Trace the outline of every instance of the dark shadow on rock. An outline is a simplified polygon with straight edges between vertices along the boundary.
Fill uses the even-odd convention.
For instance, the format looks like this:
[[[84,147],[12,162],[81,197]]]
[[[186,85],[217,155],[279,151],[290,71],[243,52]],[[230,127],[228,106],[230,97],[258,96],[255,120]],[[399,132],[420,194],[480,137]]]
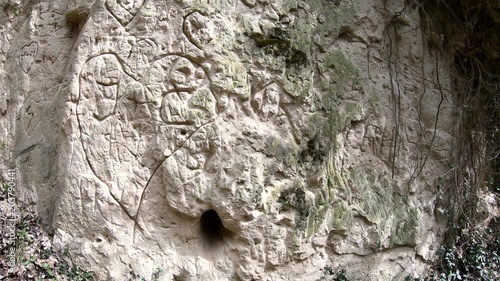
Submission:
[[[230,235],[231,231],[225,228],[220,217],[216,211],[211,209],[203,213],[200,219],[199,224],[200,237],[202,242],[205,249],[213,249],[218,247],[222,245],[226,236],[227,239]]]

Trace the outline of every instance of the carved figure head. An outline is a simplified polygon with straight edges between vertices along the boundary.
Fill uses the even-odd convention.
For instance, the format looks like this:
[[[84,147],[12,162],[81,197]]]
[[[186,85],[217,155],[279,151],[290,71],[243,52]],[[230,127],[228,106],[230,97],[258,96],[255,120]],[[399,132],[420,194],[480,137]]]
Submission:
[[[107,86],[117,84],[119,80],[120,76],[120,68],[117,61],[115,57],[111,55],[103,55],[95,58],[95,64],[94,73],[95,81],[100,84],[107,85]]]
[[[278,87],[278,85],[274,83],[266,87],[266,88],[264,92],[264,103],[270,105],[279,105],[280,97]]]
[[[179,58],[174,64],[171,70],[170,75],[170,82],[173,84],[175,89],[179,91],[193,91],[201,84],[205,77],[205,73],[201,67],[195,65],[186,58]]]
[[[259,112],[260,111],[262,107],[263,97],[262,92],[260,92],[256,94],[255,95],[252,101],[251,100],[251,104],[255,112]]]
[[[184,28],[184,32],[189,41],[199,48],[201,49],[208,43],[212,40],[212,35],[211,33],[209,19],[205,16],[198,12],[194,12],[186,17],[183,28]]]

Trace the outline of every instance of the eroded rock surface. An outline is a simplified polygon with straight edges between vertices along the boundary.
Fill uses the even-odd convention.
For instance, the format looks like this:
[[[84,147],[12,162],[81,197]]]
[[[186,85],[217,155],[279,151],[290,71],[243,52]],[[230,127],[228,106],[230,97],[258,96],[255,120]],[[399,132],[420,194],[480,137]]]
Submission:
[[[236,0],[122,1],[11,1],[4,5],[1,47],[0,129],[5,146],[2,152],[4,167],[17,167],[21,179],[20,200],[36,203],[40,216],[53,233],[55,246],[69,249],[84,268],[94,271],[103,280],[124,280],[163,271],[161,280],[316,280],[322,276],[324,267],[344,265],[351,276],[365,280],[392,280],[423,274],[439,247],[442,229],[438,205],[440,178],[448,172],[448,159],[453,138],[454,110],[450,92],[447,72],[450,58],[428,45],[415,1],[263,1]],[[215,211],[224,225],[208,232],[218,241],[216,249],[204,245],[200,229],[202,214],[209,210]]]

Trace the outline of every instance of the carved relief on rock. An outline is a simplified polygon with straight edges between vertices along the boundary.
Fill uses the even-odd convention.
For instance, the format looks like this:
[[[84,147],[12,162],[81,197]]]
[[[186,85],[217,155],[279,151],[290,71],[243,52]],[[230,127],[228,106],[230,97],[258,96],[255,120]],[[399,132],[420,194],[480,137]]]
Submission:
[[[80,73],[80,95],[77,106],[82,142],[90,166],[97,178],[106,184],[119,204],[125,207],[132,213],[138,205],[149,176],[161,163],[168,168],[163,172],[169,176],[165,180],[172,189],[173,207],[191,198],[179,197],[174,190],[191,185],[195,186],[192,198],[200,198],[209,186],[211,174],[205,172],[207,164],[217,163],[216,133],[209,123],[213,121],[217,113],[217,102],[211,90],[210,82],[204,69],[188,59],[177,55],[167,55],[151,63],[156,49],[153,41],[146,39],[136,41],[132,38],[127,38],[120,43],[125,47],[117,54],[104,54],[89,59]],[[96,169],[92,167],[105,167],[105,169]],[[182,196],[192,193],[185,191]],[[137,177],[144,173],[146,177]],[[140,48],[141,42],[146,45]]]
[[[241,112],[241,104],[240,100],[237,96],[231,95],[224,93],[220,93],[217,98],[217,104],[219,112],[223,115],[224,120],[231,119],[237,119],[238,115],[239,117]]]
[[[80,96],[81,102],[86,104],[86,110],[91,110],[95,118],[102,121],[112,114],[115,109],[119,85],[119,79],[122,71],[121,66],[115,56],[110,54],[106,54],[93,58],[87,62],[80,76],[80,88],[81,86]]]
[[[138,136],[128,124],[123,122],[123,114],[119,108],[127,78],[124,74],[122,66],[114,54],[104,54],[92,58],[85,64],[80,74],[80,93],[76,108],[83,148],[91,169],[99,180],[106,184],[110,190],[111,195],[117,198],[121,198],[118,203],[130,210],[137,204],[137,190],[142,183],[143,179],[136,176],[141,168],[137,166],[135,162],[137,151],[134,147],[129,147],[129,143],[137,143]]]
[[[40,109],[40,105],[32,99],[28,99],[25,103],[23,111],[22,120],[24,124],[24,128],[26,135],[30,136],[35,130],[41,122],[41,118],[39,107]]]
[[[287,136],[291,134],[296,140],[300,138],[298,136],[300,121],[300,115],[292,97],[285,92],[279,84],[273,82],[268,84],[261,90],[254,93],[250,99],[248,111],[250,116],[259,121],[268,124],[268,126],[274,126],[274,129],[283,136]]]
[[[125,26],[133,20],[138,11],[144,3],[144,0],[106,0],[106,6],[110,12],[121,24]]]
[[[270,235],[266,242],[267,246],[266,253],[266,259],[268,264],[272,266],[276,266],[284,264],[287,260],[287,247],[285,243],[286,235],[287,237],[286,229],[282,227],[273,225],[270,232]]]
[[[19,64],[22,70],[27,74],[30,70],[35,60],[38,50],[38,43],[34,42],[31,43],[31,44],[23,46],[20,51],[19,54]]]
[[[166,92],[162,99],[161,108],[161,117],[164,122],[168,124],[181,124],[192,125],[198,127],[212,119],[216,113],[216,100],[211,91],[208,80],[203,69],[185,58],[176,56],[173,56],[164,61],[157,62],[156,69],[167,69],[168,73],[163,78],[164,89]],[[154,88],[162,87],[159,85],[150,85]],[[160,70],[158,73],[151,72],[151,75],[161,74]],[[159,80],[157,76],[154,80]]]
[[[272,83],[259,92],[254,95],[252,101],[252,107],[254,111],[262,122],[272,122],[277,116],[280,112],[280,95],[277,84]]]
[[[124,38],[120,40],[117,47],[120,58],[125,62],[124,67],[125,71],[136,79],[142,79],[156,53],[156,45],[153,40],[149,39],[139,39],[139,41],[136,37],[130,36]]]
[[[150,119],[157,120],[157,113],[158,105],[157,98],[145,87],[140,83],[136,81],[133,81],[126,86],[126,98],[131,102],[124,101],[128,108],[129,114],[129,118],[133,120],[140,120],[144,119],[148,120]]]
[[[56,35],[59,31],[66,32],[63,28],[65,25],[65,19],[62,15],[61,11],[55,7],[55,3],[47,1],[48,2],[41,2],[34,7],[33,15],[30,19],[36,35],[37,36],[43,37]]]
[[[211,72],[210,74],[212,86],[215,92],[222,94],[228,94],[237,96],[243,98],[248,98],[250,95],[249,77],[246,69],[242,63],[233,55],[224,56],[218,55],[212,59],[216,62],[211,68]]]
[[[214,158],[219,157],[217,153],[218,147],[217,139],[220,138],[217,126],[212,123],[201,128],[191,135],[186,137],[185,129],[177,130],[175,136],[181,143],[179,147],[163,164],[163,181],[165,185],[167,201],[171,207],[184,214],[193,214],[193,208],[203,208],[200,204],[200,200],[206,200],[206,196],[215,188],[214,182],[217,178],[217,174],[210,174],[205,170],[211,170],[208,166],[216,162]]]
[[[274,136],[281,135],[288,142],[292,141],[293,120],[288,117],[297,109],[293,97],[286,93],[278,82],[269,83],[255,93],[251,93],[247,71],[237,56],[217,54],[213,56],[207,55],[201,66],[199,57],[162,50],[162,45],[153,39],[131,36],[124,36],[113,40],[108,49],[117,52],[95,56],[87,61],[80,74],[80,98],[77,105],[77,112],[83,148],[90,168],[98,180],[106,185],[115,201],[130,213],[133,220],[142,227],[140,206],[143,201],[151,203],[145,195],[149,185],[157,191],[160,187],[170,208],[189,216],[200,212],[211,203],[211,197],[233,196],[231,202],[252,202],[254,208],[261,208],[264,183],[260,181],[264,176],[267,165],[255,164],[264,162],[263,141],[256,143],[258,157],[247,157],[253,148],[240,147],[238,152],[233,147],[242,140],[221,137],[234,131],[240,125],[228,120],[244,119],[244,125],[255,129],[255,125],[265,127],[262,131]],[[195,12],[187,16],[183,28],[192,44],[199,48],[212,42],[210,21],[200,13]],[[286,259],[286,245],[272,244],[274,251],[280,254],[268,256],[272,264],[282,264]],[[141,19],[137,18],[126,29],[133,29]],[[240,162],[241,169],[233,169]],[[220,112],[223,118],[216,118]]]
[[[210,20],[207,16],[203,15],[199,12],[195,11],[187,15],[184,20],[183,25],[183,30],[185,35],[191,43],[197,47],[197,48],[202,49],[213,39],[213,34],[215,33],[215,29],[213,24],[208,21]]]

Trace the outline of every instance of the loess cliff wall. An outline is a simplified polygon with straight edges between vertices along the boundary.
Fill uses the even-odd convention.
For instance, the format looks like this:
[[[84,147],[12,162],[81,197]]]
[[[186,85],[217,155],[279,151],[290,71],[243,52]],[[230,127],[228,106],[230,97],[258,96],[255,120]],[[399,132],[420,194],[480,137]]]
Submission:
[[[3,5],[0,29],[0,122],[2,169],[16,169],[18,177],[17,199],[24,204],[33,204],[56,249],[70,252],[75,262],[102,280],[135,280],[161,271],[160,280],[318,280],[328,277],[329,269],[344,267],[348,275],[361,280],[397,280],[425,275],[436,258],[446,225],[442,189],[452,170],[457,121],[461,117],[452,88],[454,55],[443,51],[444,37],[429,30],[418,1],[386,0],[293,1],[289,0],[188,0],[166,1],[135,0],[59,1],[9,1]]]

